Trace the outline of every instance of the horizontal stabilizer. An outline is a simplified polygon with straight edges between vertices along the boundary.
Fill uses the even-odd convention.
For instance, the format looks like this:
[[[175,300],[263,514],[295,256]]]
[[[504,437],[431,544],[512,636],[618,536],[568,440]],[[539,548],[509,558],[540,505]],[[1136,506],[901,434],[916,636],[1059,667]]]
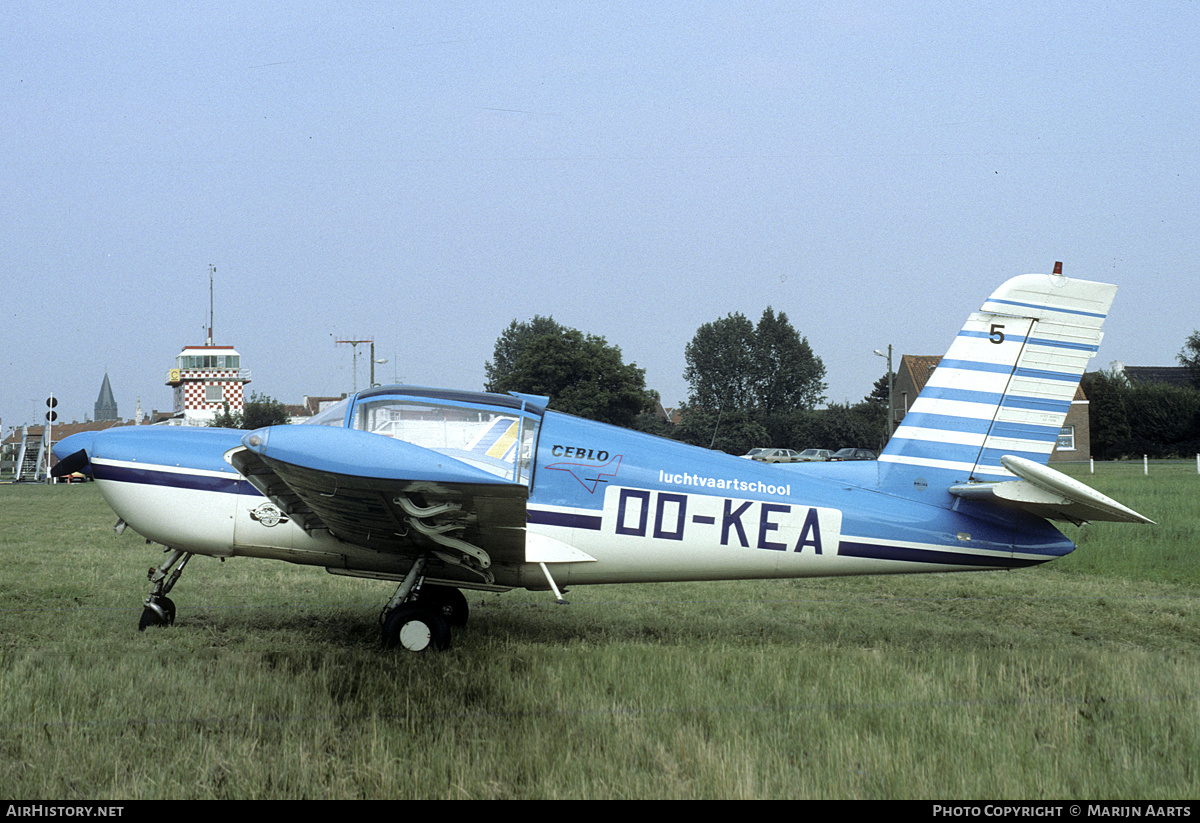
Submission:
[[[1018,456],[1006,455],[1001,458],[1002,466],[1021,479],[1009,481],[958,484],[948,490],[953,494],[967,499],[1005,502],[1049,519],[1069,521],[1078,524],[1090,521],[1153,523],[1153,521],[1082,483],[1046,466]]]

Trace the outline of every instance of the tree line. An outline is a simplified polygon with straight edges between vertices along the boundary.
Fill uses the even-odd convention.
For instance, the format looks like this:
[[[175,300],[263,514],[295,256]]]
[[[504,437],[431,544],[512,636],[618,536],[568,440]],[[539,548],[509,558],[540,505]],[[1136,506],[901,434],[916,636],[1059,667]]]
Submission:
[[[1176,360],[1189,371],[1190,385],[1173,385],[1161,383],[1131,383],[1123,374],[1113,371],[1102,371],[1085,374],[1081,384],[1088,399],[1092,456],[1098,459],[1116,459],[1146,455],[1153,458],[1188,457],[1200,453],[1200,331],[1194,331],[1187,339]]]
[[[875,382],[871,393],[856,403],[835,403],[817,409],[825,400],[825,366],[784,313],[767,308],[756,324],[737,312],[701,326],[685,349],[685,378],[689,387],[688,400],[677,410],[678,424],[670,424],[657,414],[660,396],[646,387],[644,370],[624,362],[620,348],[599,337],[562,326],[551,318],[538,316],[527,322],[513,321],[497,341],[493,358],[485,366],[488,391],[515,391],[549,396],[556,410],[739,455],[760,446],[800,449],[858,447],[880,450],[885,443],[888,401],[886,373]],[[1146,454],[1156,458],[1200,454],[1200,329],[1189,336],[1177,359],[1191,374],[1192,385],[1132,384],[1122,375],[1102,371],[1084,375],[1082,385],[1089,404],[1092,455],[1102,460]]]
[[[548,396],[555,410],[739,455],[755,447],[813,448],[880,447],[886,419],[886,375],[877,382],[875,391],[858,404],[835,404],[823,409],[815,408],[825,401],[825,365],[784,314],[767,307],[756,325],[739,312],[702,325],[684,351],[689,398],[678,410],[677,426],[659,416],[660,396],[646,386],[644,369],[625,363],[620,348],[599,337],[566,327],[549,317],[537,316],[526,322],[513,321],[498,338],[492,359],[485,364],[487,392],[513,391]]]
[[[624,361],[621,349],[601,337],[564,326],[550,317],[536,316],[527,322],[513,321],[497,338],[492,359],[485,364],[485,391],[502,393],[510,391],[550,397],[552,407],[559,411],[735,454],[764,446],[800,449],[858,447],[880,450],[886,441],[887,374],[876,380],[871,393],[856,403],[835,403],[817,409],[825,400],[825,365],[784,314],[767,307],[756,324],[737,312],[701,326],[685,349],[685,378],[689,387],[688,400],[676,411],[677,425],[662,419],[659,393],[646,386],[644,369]],[[1200,329],[1188,337],[1177,359],[1190,373],[1191,385],[1132,384],[1121,374],[1103,371],[1085,374],[1081,384],[1088,399],[1092,455],[1097,458],[1190,456],[1200,452]],[[231,415],[227,407],[213,424],[250,429],[287,422],[284,406],[270,397],[254,394],[241,413]]]

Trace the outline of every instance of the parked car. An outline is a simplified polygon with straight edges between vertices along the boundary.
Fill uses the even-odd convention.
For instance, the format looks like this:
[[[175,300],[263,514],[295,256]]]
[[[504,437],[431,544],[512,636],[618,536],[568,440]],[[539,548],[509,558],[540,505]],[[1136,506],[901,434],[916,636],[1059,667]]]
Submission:
[[[790,449],[768,448],[756,448],[751,450],[741,457],[755,460],[760,462],[775,463],[786,463],[797,462],[798,455],[795,451]]]
[[[799,453],[797,458],[797,462],[822,462],[827,461],[832,457],[833,451],[826,449],[807,449]]]
[[[876,460],[876,455],[867,449],[845,448],[837,451],[828,459],[832,462]]]

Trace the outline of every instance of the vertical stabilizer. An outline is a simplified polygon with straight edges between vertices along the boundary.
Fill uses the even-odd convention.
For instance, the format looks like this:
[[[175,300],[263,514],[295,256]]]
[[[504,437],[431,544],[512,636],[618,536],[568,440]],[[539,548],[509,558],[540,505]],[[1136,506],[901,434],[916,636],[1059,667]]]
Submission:
[[[1045,465],[1058,437],[1085,367],[1101,343],[1101,327],[1117,289],[1113,285],[1069,279],[1057,274],[1027,274],[1004,282],[968,319],[880,456],[881,483],[898,491],[905,488],[946,487],[954,483],[1011,479],[1013,474],[1001,464],[1001,456],[1013,455]]]

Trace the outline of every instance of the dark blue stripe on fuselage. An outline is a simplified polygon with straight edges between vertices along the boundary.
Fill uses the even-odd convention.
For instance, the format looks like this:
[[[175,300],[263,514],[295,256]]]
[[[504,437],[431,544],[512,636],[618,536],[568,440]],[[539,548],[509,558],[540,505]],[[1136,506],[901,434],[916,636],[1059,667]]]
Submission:
[[[533,524],[557,526],[597,531],[601,529],[603,518],[599,515],[586,515],[548,511],[532,509],[527,509],[527,522]]]
[[[1053,559],[1053,555],[1042,558],[1032,559],[1001,556],[986,556],[930,549],[921,549],[856,542],[841,540],[838,551],[839,556],[878,560],[884,560],[954,566],[972,566],[982,568],[1012,568],[1032,566]]]
[[[228,478],[205,475],[194,475],[175,472],[167,472],[146,468],[135,468],[124,466],[114,466],[92,462],[93,477],[98,480],[133,483],[233,494],[245,494],[261,496],[257,490],[239,475],[232,474]]]

